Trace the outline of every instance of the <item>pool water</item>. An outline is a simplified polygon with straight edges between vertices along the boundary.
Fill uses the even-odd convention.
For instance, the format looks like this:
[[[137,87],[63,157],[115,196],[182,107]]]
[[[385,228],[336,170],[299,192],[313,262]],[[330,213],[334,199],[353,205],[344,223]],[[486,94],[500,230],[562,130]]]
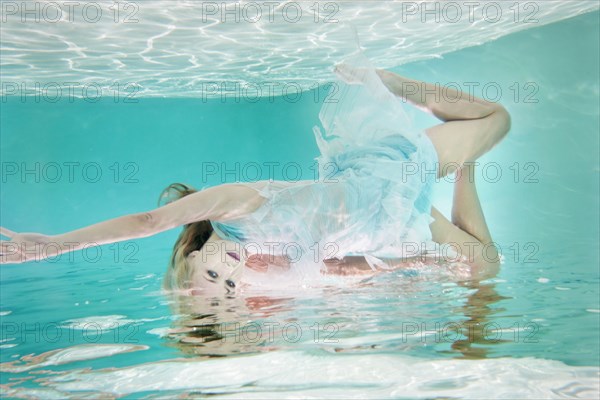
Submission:
[[[47,261],[0,268],[1,388],[2,398],[194,397],[253,398],[328,397],[351,398],[597,398],[600,391],[599,192],[599,14],[597,10],[543,26],[522,30],[480,45],[409,63],[388,61],[399,74],[442,84],[480,82],[475,94],[487,83],[489,98],[501,87],[500,101],[512,115],[512,131],[502,143],[481,159],[478,190],[490,228],[504,255],[499,275],[484,281],[467,280],[448,269],[425,268],[400,271],[361,281],[349,279],[324,287],[248,289],[243,295],[230,298],[179,297],[161,292],[162,279],[178,229],[149,238],[92,248]],[[328,89],[326,85],[306,91],[295,101],[282,97],[264,97],[255,101],[168,95],[162,99],[156,85],[152,94],[126,102],[105,97],[93,103],[79,98],[61,98],[58,102],[36,101],[34,96],[3,96],[0,116],[2,172],[0,223],[11,230],[57,234],[106,219],[153,208],[162,189],[173,182],[186,182],[200,188],[237,180],[313,178],[317,149],[312,132]],[[447,216],[450,209],[451,181],[437,184],[434,202]],[[431,117],[414,110],[415,126],[426,127],[437,122]]]

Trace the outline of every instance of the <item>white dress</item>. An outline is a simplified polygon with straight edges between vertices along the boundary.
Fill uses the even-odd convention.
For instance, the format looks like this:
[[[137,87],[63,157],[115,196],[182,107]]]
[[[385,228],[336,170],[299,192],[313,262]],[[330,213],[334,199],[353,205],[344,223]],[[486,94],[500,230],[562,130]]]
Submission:
[[[344,63],[360,69],[360,83],[349,84],[341,80],[334,83],[319,115],[323,130],[315,126],[314,131],[319,149],[319,179],[296,182],[281,181],[244,183],[258,191],[266,199],[265,203],[250,215],[225,222],[212,221],[212,226],[220,237],[242,244],[249,252],[288,256],[291,261],[291,273],[305,280],[318,279],[325,258],[342,258],[347,255],[363,255],[373,269],[387,267],[382,258],[400,258],[416,256],[437,246],[431,241],[430,221],[432,187],[436,176],[437,154],[430,140],[423,132],[412,130],[404,109],[406,104],[389,92],[371,65],[360,54]]]

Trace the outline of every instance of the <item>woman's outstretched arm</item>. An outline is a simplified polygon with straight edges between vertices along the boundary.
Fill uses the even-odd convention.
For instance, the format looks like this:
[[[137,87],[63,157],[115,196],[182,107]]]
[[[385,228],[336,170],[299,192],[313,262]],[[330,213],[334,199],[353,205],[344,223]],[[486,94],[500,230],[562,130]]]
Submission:
[[[240,184],[224,184],[203,190],[151,211],[128,215],[102,222],[62,234],[51,236],[34,233],[16,233],[4,228],[1,231],[2,235],[9,237],[10,241],[2,241],[0,249],[0,263],[19,263],[29,261],[36,261],[83,248],[150,236],[179,226],[202,220],[212,220],[225,221],[249,214],[261,205],[265,199],[255,190]]]

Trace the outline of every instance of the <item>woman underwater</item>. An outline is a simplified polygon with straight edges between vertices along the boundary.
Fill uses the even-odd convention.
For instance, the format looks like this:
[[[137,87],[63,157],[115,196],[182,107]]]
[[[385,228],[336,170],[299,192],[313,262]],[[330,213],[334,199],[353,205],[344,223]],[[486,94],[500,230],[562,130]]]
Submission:
[[[267,277],[297,284],[321,279],[325,275],[351,275],[398,268],[436,256],[444,260],[468,265],[472,276],[495,274],[499,261],[475,188],[473,162],[499,142],[510,130],[510,116],[503,107],[452,89],[409,79],[388,71],[374,68],[365,61],[354,59],[337,66],[335,72],[341,80],[335,86],[333,101],[325,103],[319,115],[325,132],[314,129],[321,154],[318,159],[320,180],[295,182],[273,181],[227,183],[196,191],[182,184],[170,185],[161,197],[166,204],[153,210],[124,216],[55,236],[32,233],[16,233],[2,227],[0,233],[11,240],[1,242],[1,263],[18,263],[47,258],[86,247],[145,237],[183,225],[183,230],[176,242],[165,279],[165,288],[196,292],[231,293],[244,282],[259,282]],[[431,190],[434,180],[456,172],[451,222],[431,205]],[[409,129],[402,102],[408,102],[431,113],[444,122],[421,132]],[[452,248],[451,257],[440,251],[440,244]]]

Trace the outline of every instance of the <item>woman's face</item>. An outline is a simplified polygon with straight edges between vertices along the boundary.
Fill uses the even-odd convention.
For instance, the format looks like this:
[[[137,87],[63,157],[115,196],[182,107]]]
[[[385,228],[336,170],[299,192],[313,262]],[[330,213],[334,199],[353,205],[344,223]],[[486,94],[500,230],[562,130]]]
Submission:
[[[201,294],[209,294],[213,295],[224,294],[234,294],[239,285],[245,261],[245,257],[242,249],[240,245],[212,236],[204,245],[201,250],[197,250],[190,253],[187,257],[187,261],[192,269],[192,281],[193,289],[201,291]]]

